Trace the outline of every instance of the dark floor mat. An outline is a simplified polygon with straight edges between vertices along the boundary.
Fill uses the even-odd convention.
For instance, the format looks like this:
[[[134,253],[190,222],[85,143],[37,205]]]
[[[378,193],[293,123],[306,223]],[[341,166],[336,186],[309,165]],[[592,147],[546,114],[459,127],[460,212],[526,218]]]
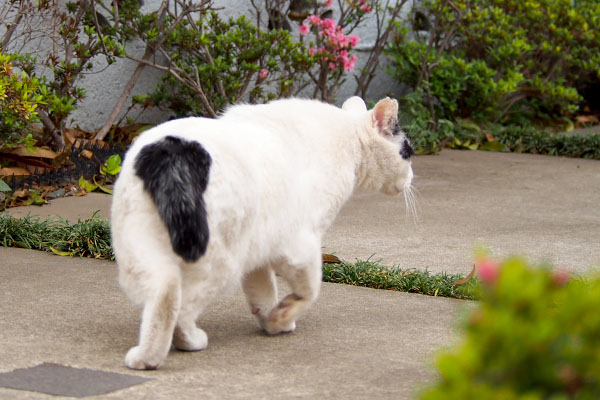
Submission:
[[[152,379],[137,376],[87,369],[73,368],[51,363],[45,363],[34,367],[19,369],[5,373],[0,373],[0,387],[36,392],[60,396],[81,397],[103,394],[136,385]]]

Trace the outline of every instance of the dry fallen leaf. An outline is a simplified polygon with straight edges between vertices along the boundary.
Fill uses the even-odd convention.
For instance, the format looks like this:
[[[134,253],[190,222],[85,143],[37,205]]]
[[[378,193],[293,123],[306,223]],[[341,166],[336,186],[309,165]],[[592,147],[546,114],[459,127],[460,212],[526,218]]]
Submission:
[[[18,155],[24,157],[34,157],[50,159],[54,159],[57,155],[57,153],[51,150],[39,147],[34,147],[33,152],[23,146],[21,146],[14,149],[8,150],[3,152]]]
[[[322,262],[325,263],[335,263],[333,264],[341,263],[341,261],[337,256],[330,254],[323,253],[322,256]]]
[[[450,283],[453,285],[461,285],[466,283],[472,279],[475,274],[476,270],[476,267],[474,263],[472,271],[464,278]]]
[[[598,123],[599,121],[597,116],[593,115],[581,115],[576,117],[576,122],[580,124],[589,124]]]
[[[79,155],[79,157],[83,157],[85,158],[92,159],[94,156],[92,151],[85,149],[84,151],[83,149]]]
[[[4,167],[0,168],[0,176],[3,177],[9,177],[14,175],[17,176],[26,176],[30,175],[30,173],[27,169],[19,167]]]

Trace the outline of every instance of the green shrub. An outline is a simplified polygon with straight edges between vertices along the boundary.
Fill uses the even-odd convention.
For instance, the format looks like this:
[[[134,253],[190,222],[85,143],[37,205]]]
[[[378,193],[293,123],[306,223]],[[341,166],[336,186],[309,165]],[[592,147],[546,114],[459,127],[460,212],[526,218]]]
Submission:
[[[86,0],[77,0],[66,2],[55,0],[36,1],[32,0],[24,0],[16,2],[6,2],[5,12],[0,14],[0,23],[9,27],[0,40],[0,50],[5,54],[15,54],[10,61],[13,67],[27,74],[29,84],[22,87],[32,92],[37,90],[43,98],[37,100],[27,99],[32,104],[28,111],[35,112],[42,126],[44,135],[38,135],[39,143],[61,148],[65,145],[63,133],[68,118],[85,96],[85,90],[79,84],[80,78],[91,69],[97,56],[104,55],[108,64],[114,62],[116,57],[122,55],[122,46],[114,41],[116,29],[106,23],[100,30],[98,18],[103,17],[94,11],[94,3]],[[36,46],[46,51],[44,57],[39,60],[25,53],[17,54],[24,49]],[[27,125],[29,120],[22,118],[22,122]],[[15,130],[22,130],[22,127],[14,126]]]
[[[453,132],[445,133],[441,136],[453,140],[448,140],[448,146],[457,149],[463,149],[497,151],[510,151],[520,153],[528,153],[581,158],[600,159],[600,134],[579,134],[557,133],[530,126],[492,124],[483,129],[472,123],[463,120],[453,125]],[[438,135],[434,139],[439,140]]]
[[[509,151],[528,153],[551,155],[593,159],[600,160],[600,135],[580,135],[556,134],[545,131],[541,131],[532,127],[512,126],[502,126],[496,125],[491,130],[494,140],[505,145]]]
[[[571,280],[568,273],[541,267],[530,267],[521,259],[510,259],[501,266],[489,261],[479,262],[479,276],[482,282],[481,303],[462,323],[463,339],[456,349],[442,353],[437,364],[439,372],[438,382],[420,395],[421,400],[509,399],[600,399],[600,279],[595,278]]]
[[[245,17],[224,21],[213,11],[192,25],[185,20],[175,28],[163,45],[165,51],[171,55],[172,62],[179,72],[177,77],[173,74],[168,74],[149,98],[155,104],[165,106],[175,112],[177,116],[194,115],[205,115],[212,116],[227,106],[246,99],[252,103],[262,102],[279,97],[290,96],[307,85],[306,73],[314,62],[307,49],[302,44],[292,41],[291,34],[285,30],[261,31]],[[178,77],[195,77],[182,80]]]
[[[569,0],[487,0],[475,2],[463,0],[428,0],[420,3],[420,13],[432,22],[426,35],[421,30],[422,25],[409,34],[405,29],[399,29],[388,51],[393,64],[391,71],[398,80],[414,89],[421,89],[421,100],[427,107],[433,119],[443,118],[452,120],[460,117],[476,120],[519,122],[570,114],[576,110],[582,98],[575,88],[577,80],[592,73],[600,77],[600,32],[594,28],[600,25],[600,2],[573,2]]]
[[[43,94],[46,89],[43,83],[25,71],[15,71],[12,64],[16,61],[27,62],[26,58],[18,55],[4,54],[0,52],[0,149],[11,148],[21,144],[32,146],[34,142],[31,132],[31,124],[38,121],[37,109],[39,105],[46,103]]]

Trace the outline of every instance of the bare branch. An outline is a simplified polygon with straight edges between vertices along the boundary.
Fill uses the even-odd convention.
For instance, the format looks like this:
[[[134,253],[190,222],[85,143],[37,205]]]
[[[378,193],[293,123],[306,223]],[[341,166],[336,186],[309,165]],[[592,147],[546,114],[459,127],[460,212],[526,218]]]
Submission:
[[[184,7],[182,11],[167,29],[163,27],[157,26],[162,33],[158,40],[153,43],[147,43],[145,52],[141,60],[128,56],[128,58],[138,61],[138,65],[131,76],[115,106],[104,125],[97,133],[95,138],[101,140],[107,135],[117,118],[141,74],[146,65],[153,65],[149,61],[163,44],[168,37],[181,21],[191,12],[203,10],[210,2],[210,0],[204,0],[197,4],[193,4]],[[163,0],[157,12],[157,24],[162,23],[168,10],[169,0]]]
[[[389,0],[388,0],[383,8],[383,14],[380,14],[382,10],[378,8],[375,10],[377,35],[374,47],[370,53],[366,63],[359,76],[354,75],[357,85],[355,91],[355,95],[359,95],[365,99],[369,86],[376,74],[377,69],[379,65],[380,57],[383,51],[394,26],[393,22],[397,19],[402,9],[408,0],[403,0],[396,2],[388,18],[386,18],[389,8]],[[384,30],[385,23],[387,19],[387,25]]]

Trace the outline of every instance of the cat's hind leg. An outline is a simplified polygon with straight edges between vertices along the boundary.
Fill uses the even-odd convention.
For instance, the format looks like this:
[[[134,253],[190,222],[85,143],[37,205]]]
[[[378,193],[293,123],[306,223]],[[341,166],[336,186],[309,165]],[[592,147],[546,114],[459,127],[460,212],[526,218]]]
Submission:
[[[296,326],[295,322],[299,314],[310,306],[316,299],[320,291],[322,274],[320,243],[307,235],[303,240],[298,240],[293,247],[289,248],[282,262],[274,266],[275,270],[291,287],[292,293],[283,298],[269,313],[264,328],[267,333],[274,334],[293,331]]]
[[[132,369],[156,369],[166,357],[171,345],[173,334],[181,303],[181,277],[177,274],[171,274],[165,277],[153,295],[145,300],[139,337],[139,344],[129,350],[125,358],[125,365]]]
[[[208,345],[208,337],[206,333],[196,325],[196,320],[205,307],[208,300],[206,291],[198,290],[192,282],[192,278],[184,275],[184,282],[182,298],[182,306],[179,315],[173,338],[173,342],[176,349],[183,351],[198,351],[206,349]]]
[[[182,269],[182,304],[174,334],[173,343],[178,350],[187,351],[197,351],[204,350],[208,345],[207,333],[196,325],[198,317],[212,301],[216,298],[231,279],[236,268],[234,260],[227,251],[220,246],[217,238],[215,237],[211,246],[203,258],[194,264],[183,264]]]
[[[195,313],[190,313],[187,315],[180,317],[174,332],[173,341],[175,348],[181,351],[200,351],[206,349],[208,345],[208,337],[205,331],[197,327]]]
[[[265,325],[270,312],[277,304],[278,298],[275,274],[271,267],[267,265],[257,269],[253,270],[245,275],[242,282],[242,286],[252,313],[257,317],[262,328],[266,329]]]

